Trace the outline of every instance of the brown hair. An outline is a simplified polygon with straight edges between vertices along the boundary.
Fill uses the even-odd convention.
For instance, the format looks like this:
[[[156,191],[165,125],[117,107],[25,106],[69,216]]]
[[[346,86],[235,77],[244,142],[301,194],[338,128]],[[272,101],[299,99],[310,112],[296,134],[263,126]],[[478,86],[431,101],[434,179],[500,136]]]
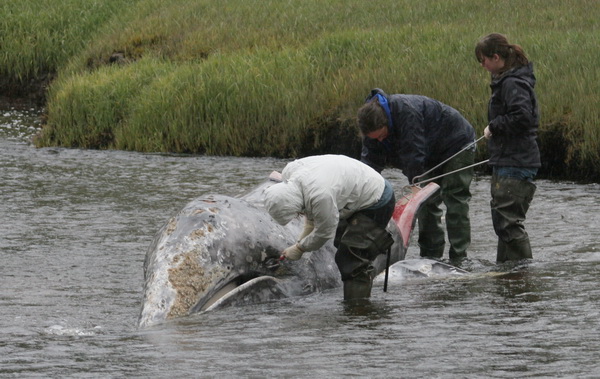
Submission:
[[[360,131],[363,136],[380,129],[383,127],[388,125],[388,119],[386,114],[377,97],[374,98],[359,108],[358,113],[358,123]]]
[[[497,33],[492,33],[480,39],[476,45],[475,50],[475,55],[478,61],[482,62],[484,57],[492,58],[495,53],[506,62],[503,71],[503,72],[518,66],[523,66],[528,64],[529,62],[521,46],[514,44],[510,44],[504,35]]]

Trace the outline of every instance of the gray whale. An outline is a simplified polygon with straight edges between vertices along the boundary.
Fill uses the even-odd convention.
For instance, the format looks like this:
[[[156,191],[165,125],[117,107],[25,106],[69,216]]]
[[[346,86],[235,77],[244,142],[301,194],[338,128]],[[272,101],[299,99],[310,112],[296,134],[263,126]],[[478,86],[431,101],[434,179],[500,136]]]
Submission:
[[[144,263],[144,285],[142,305],[138,321],[139,327],[146,327],[171,319],[220,307],[269,301],[288,297],[304,295],[342,286],[342,281],[334,259],[336,249],[331,241],[318,250],[304,254],[299,261],[279,261],[280,252],[295,242],[303,226],[303,220],[298,217],[285,226],[278,225],[268,214],[263,206],[264,190],[276,182],[269,179],[244,196],[234,197],[219,195],[202,196],[190,202],[159,230],[147,252]],[[396,241],[392,247],[390,265],[405,258],[406,248],[394,222],[390,221],[388,228]],[[378,274],[385,270],[386,256],[381,254],[373,263]]]

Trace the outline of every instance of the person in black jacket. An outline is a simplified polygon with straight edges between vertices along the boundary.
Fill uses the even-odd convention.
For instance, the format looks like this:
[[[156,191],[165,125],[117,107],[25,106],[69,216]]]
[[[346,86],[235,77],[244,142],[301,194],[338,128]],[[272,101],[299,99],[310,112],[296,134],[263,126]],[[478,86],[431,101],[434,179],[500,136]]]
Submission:
[[[485,69],[491,73],[491,97],[488,107],[488,125],[483,132],[488,141],[488,147],[490,155],[489,163],[493,169],[491,184],[491,209],[493,225],[498,238],[497,262],[514,261],[533,258],[529,238],[523,224],[536,188],[533,180],[541,163],[539,150],[536,139],[539,122],[538,104],[534,88],[536,81],[533,71],[533,64],[529,62],[521,47],[510,43],[503,34],[493,33],[481,38],[475,48],[476,58]]]
[[[473,168],[464,168],[472,165],[474,160],[475,141],[475,131],[469,122],[455,109],[436,100],[424,96],[400,94],[388,95],[380,89],[374,89],[367,98],[365,103],[358,111],[358,123],[363,139],[361,160],[380,172],[387,166],[401,169],[412,185],[414,178],[419,182],[460,169],[464,170],[433,180],[441,186],[440,196],[431,199],[423,205],[418,214],[419,237],[418,241],[421,257],[442,258],[445,245],[445,238],[441,220],[443,214],[441,207],[442,200],[446,207],[446,229],[450,246],[449,256],[452,261],[459,261],[466,258],[471,239],[471,233],[469,213],[470,187],[473,175]],[[441,164],[439,168],[431,172],[427,172]]]

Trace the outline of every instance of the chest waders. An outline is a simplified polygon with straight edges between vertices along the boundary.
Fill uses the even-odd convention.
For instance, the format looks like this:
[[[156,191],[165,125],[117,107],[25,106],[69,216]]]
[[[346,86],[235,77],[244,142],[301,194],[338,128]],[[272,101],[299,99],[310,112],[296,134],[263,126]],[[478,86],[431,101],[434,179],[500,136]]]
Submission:
[[[515,261],[532,258],[532,253],[528,235],[523,224],[526,218],[526,214],[528,210],[536,189],[536,185],[526,180],[493,175],[491,182],[491,191],[492,199],[490,203],[492,218],[494,229],[498,237],[497,258],[497,262],[500,263],[507,261]]]
[[[342,220],[336,233],[334,244],[338,249],[336,253],[335,260],[341,275],[344,286],[344,300],[349,300],[370,297],[375,271],[371,262],[380,254],[386,253],[395,241],[389,232],[372,218],[362,212],[358,212],[346,221]]]

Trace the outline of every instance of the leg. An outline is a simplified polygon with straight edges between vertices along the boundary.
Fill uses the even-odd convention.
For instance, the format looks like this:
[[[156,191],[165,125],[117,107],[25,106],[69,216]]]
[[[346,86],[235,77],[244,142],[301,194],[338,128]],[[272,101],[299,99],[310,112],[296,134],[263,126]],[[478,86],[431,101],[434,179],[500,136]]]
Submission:
[[[376,208],[369,208],[352,217],[348,223],[337,230],[336,235],[338,249],[336,253],[335,260],[341,275],[344,286],[344,299],[347,300],[370,297],[375,270],[371,262],[380,254],[385,252],[393,242],[391,235],[385,230],[394,210],[395,198],[392,192],[387,202]]]
[[[491,185],[491,189],[492,199],[490,203],[493,224],[496,233],[502,242],[499,242],[499,248],[502,244],[502,249],[498,248],[497,258],[497,262],[503,262],[511,260],[531,259],[532,255],[528,234],[525,230],[523,223],[526,218],[526,214],[536,189],[534,184],[526,180],[521,180],[509,177],[504,177],[493,175]]]
[[[451,260],[466,258],[468,249],[471,242],[471,232],[469,212],[469,202],[471,198],[470,186],[473,175],[473,168],[469,168],[455,173],[442,178],[441,183],[441,193],[443,201],[446,206],[446,228],[450,245],[449,256]],[[460,154],[448,162],[444,167],[444,173],[454,171],[473,164],[474,158],[474,152],[470,151],[465,151]]]
[[[496,260],[499,264],[508,260],[507,255],[507,244],[500,238],[498,238],[497,247],[497,256]]]
[[[363,257],[360,251],[356,251],[342,243],[335,256],[335,260],[341,275],[344,286],[344,300],[349,300],[370,297],[374,274],[374,270],[370,260]]]
[[[441,221],[442,214],[442,210],[440,207],[442,201],[441,197],[438,195],[430,199],[422,205],[417,214],[418,219],[419,233],[418,242],[420,249],[420,257],[438,258],[442,258],[445,244],[444,232]]]

